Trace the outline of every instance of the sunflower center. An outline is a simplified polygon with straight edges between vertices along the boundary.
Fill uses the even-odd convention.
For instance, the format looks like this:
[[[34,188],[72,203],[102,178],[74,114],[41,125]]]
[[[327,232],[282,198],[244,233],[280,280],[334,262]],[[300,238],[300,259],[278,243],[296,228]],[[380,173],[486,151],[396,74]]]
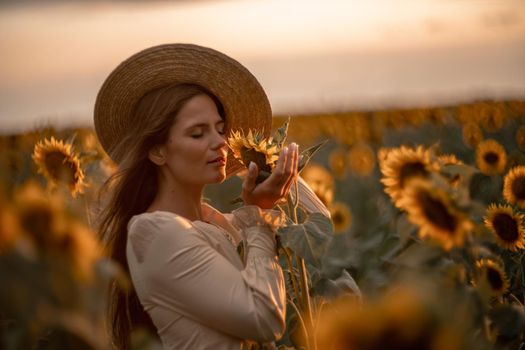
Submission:
[[[486,163],[491,164],[497,164],[499,160],[499,156],[497,153],[493,152],[488,152],[483,155],[483,159],[484,159]]]
[[[431,196],[427,193],[425,193],[419,196],[419,200],[424,214],[428,221],[429,221],[434,225],[452,234],[455,230],[457,226],[457,220],[455,216],[450,213],[446,205],[441,201]]]
[[[69,162],[64,156],[61,152],[50,152],[45,158],[45,166],[51,177],[57,181],[63,181],[67,183],[75,183],[75,169],[74,165]]]
[[[240,150],[242,161],[247,167],[250,163],[252,161],[257,164],[258,168],[259,171],[263,170],[270,173],[271,171],[271,167],[267,164],[266,163],[266,155],[257,151],[254,149],[250,148],[250,149],[244,147]]]
[[[503,288],[504,282],[502,277],[499,271],[493,268],[489,267],[487,267],[486,272],[486,277],[491,287],[495,290],[500,290]]]
[[[518,226],[515,219],[509,215],[505,213],[499,213],[494,216],[493,222],[493,226],[495,230],[497,235],[504,241],[509,242],[514,242],[519,238]]]
[[[414,177],[425,177],[429,174],[424,164],[420,162],[410,162],[412,163],[407,163],[401,167],[399,179],[400,179],[400,184],[401,188],[403,188],[407,180]]]
[[[342,214],[340,212],[336,212],[335,214],[334,212],[332,219],[335,225],[339,225],[343,223],[344,222],[344,218]]]
[[[523,177],[517,177],[512,183],[512,193],[516,196],[518,200],[522,200],[525,199],[525,177],[521,176]]]

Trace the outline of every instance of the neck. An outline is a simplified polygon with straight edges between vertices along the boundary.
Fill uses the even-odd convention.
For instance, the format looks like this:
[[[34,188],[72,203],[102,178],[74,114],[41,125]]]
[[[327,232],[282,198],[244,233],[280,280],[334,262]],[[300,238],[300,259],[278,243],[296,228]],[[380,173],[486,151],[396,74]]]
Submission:
[[[155,198],[147,211],[152,212],[158,210],[172,212],[193,221],[198,220],[202,220],[201,203],[202,194],[203,190],[203,186],[196,185],[178,182],[171,178],[163,176],[159,176],[159,187]]]

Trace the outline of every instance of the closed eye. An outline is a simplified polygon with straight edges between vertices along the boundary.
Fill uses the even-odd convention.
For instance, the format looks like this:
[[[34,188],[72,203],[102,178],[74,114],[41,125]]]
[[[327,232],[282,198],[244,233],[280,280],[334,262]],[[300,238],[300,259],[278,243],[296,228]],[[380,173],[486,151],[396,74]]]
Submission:
[[[195,139],[196,139],[200,138],[204,136],[204,133],[194,133],[196,134],[191,134],[190,136]],[[217,130],[217,132],[221,135],[225,135],[225,131],[223,130]]]
[[[192,129],[190,135],[190,137],[197,139],[203,137],[205,133],[209,130],[209,126],[207,124],[203,123],[202,124],[194,125],[190,128]],[[220,120],[222,121],[217,122],[216,127],[217,132],[221,135],[225,135],[225,125],[224,121]]]

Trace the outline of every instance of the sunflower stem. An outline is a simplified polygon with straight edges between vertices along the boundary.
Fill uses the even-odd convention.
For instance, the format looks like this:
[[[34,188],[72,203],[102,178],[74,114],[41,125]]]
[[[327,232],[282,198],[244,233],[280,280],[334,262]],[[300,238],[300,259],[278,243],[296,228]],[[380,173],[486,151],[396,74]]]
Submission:
[[[309,293],[308,282],[308,278],[305,264],[304,260],[298,255],[296,255],[296,261],[299,268],[300,273],[300,277],[302,296],[304,307],[305,318],[311,332],[312,332],[311,336],[315,335],[314,328],[314,324],[312,314],[312,308]],[[311,349],[316,349],[316,343],[314,340],[314,347]]]
[[[494,343],[495,340],[494,337],[493,333],[490,328],[490,322],[488,318],[488,317],[485,316],[483,319],[483,331],[486,338],[490,343]]]
[[[296,299],[300,304],[301,301],[301,295],[299,291],[298,283],[293,267],[292,254],[290,248],[283,247],[282,250],[284,252],[289,268],[289,278],[293,287]]]
[[[295,201],[291,195],[288,195],[288,199],[287,202],[288,206],[288,210],[290,217],[292,220],[294,224],[298,224],[297,213],[297,208],[295,204]]]
[[[301,327],[304,333],[304,337],[307,349],[310,349],[310,347],[309,340],[310,342],[307,326],[304,319],[301,315],[301,313],[297,306],[293,301],[294,300],[289,300],[290,305],[293,307],[296,313],[298,318],[301,325]]]
[[[315,334],[314,329],[314,324],[312,316],[312,308],[309,294],[308,277],[306,266],[303,258],[296,254],[295,256],[297,265],[299,270],[299,274],[301,287],[301,294],[298,299],[302,307],[309,330],[312,332],[312,336]],[[289,212],[294,224],[298,224],[297,213],[297,209],[299,200],[298,197],[298,189],[297,182],[294,181],[295,200],[289,194],[288,199],[288,204]],[[312,349],[316,350],[316,342],[314,339],[314,343]],[[305,336],[309,337],[310,333]]]
[[[295,199],[293,203],[293,211],[295,219],[294,220],[296,224],[297,222],[297,210],[299,203],[299,199],[298,184],[295,178],[293,181],[294,192],[295,194]]]

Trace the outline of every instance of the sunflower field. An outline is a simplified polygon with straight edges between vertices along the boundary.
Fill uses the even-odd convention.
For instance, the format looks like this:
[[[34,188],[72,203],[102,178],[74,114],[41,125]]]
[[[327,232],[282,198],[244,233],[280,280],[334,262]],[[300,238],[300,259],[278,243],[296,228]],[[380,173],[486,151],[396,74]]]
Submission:
[[[305,153],[301,176],[329,212],[332,218],[291,205],[282,207],[291,218],[290,224],[279,231],[280,261],[286,276],[288,300],[286,333],[277,343],[278,349],[338,350],[369,349],[525,349],[525,101],[479,101],[466,104],[428,108],[345,112],[340,114],[274,116],[275,131],[287,125],[286,132],[279,137],[280,145],[296,142]],[[97,217],[105,198],[99,191],[106,179],[119,170],[100,147],[92,128],[62,129],[43,127],[23,134],[0,135],[0,271],[2,278],[0,290],[0,349],[108,349],[105,317],[107,289],[112,282],[132,289],[130,282],[118,265],[104,258],[96,232]],[[233,177],[222,184],[209,186],[204,195],[219,209],[226,212],[238,206],[232,193],[240,193],[241,178]],[[132,333],[132,349],[161,349],[155,337],[142,329]],[[251,349],[264,349],[263,345],[254,343]]]

